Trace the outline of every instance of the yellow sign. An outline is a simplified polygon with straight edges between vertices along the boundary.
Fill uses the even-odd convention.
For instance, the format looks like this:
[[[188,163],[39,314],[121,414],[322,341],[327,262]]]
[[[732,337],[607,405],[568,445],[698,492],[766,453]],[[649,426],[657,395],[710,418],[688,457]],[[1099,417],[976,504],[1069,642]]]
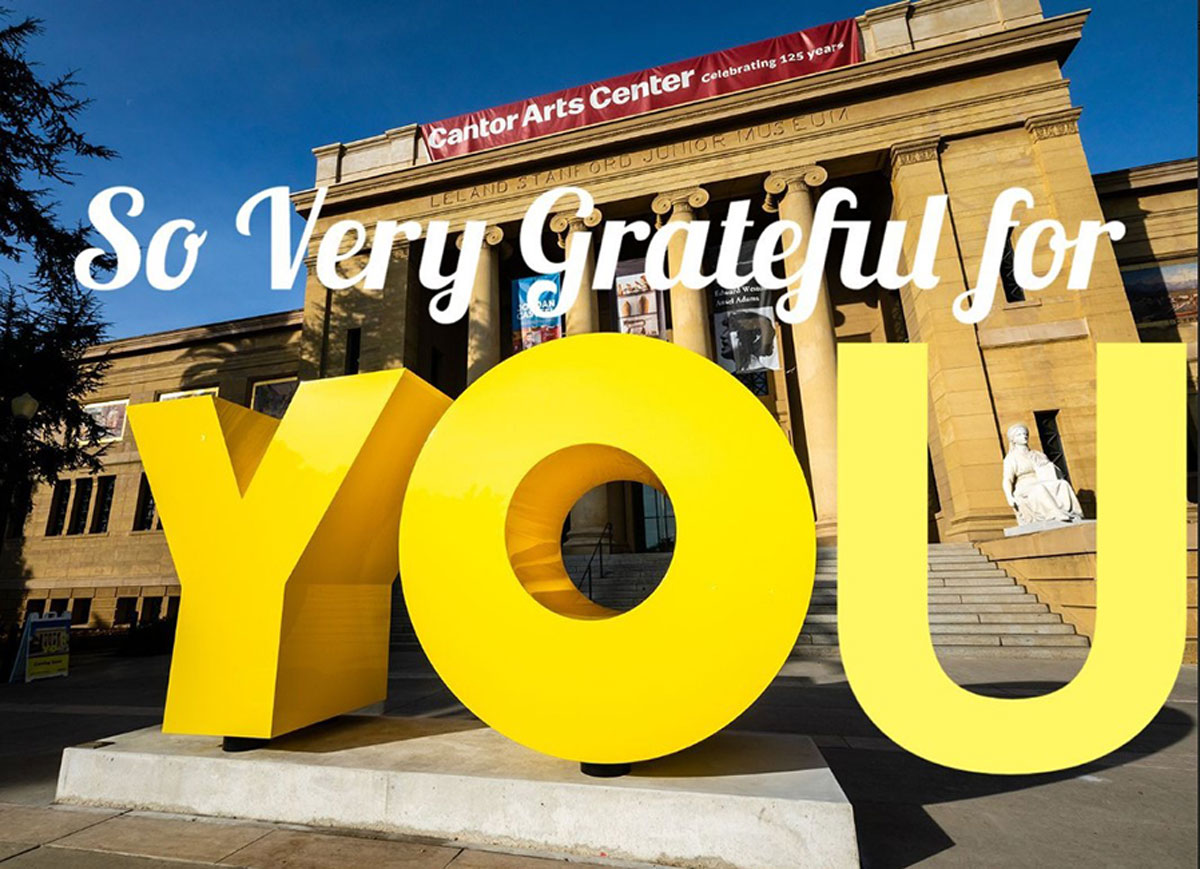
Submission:
[[[142,461],[151,482],[182,590],[163,730],[266,739],[385,699],[391,589],[397,570],[396,539],[402,498],[413,463],[426,436],[450,401],[411,373],[395,370],[301,384],[282,421],[207,395],[135,406],[129,412]]]
[[[778,672],[803,623],[814,576],[814,527],[804,476],[778,426],[759,402],[717,366],[676,346],[637,336],[602,334],[567,338],[534,348],[495,367],[453,403],[409,372],[391,371],[303,383],[282,421],[207,396],[132,407],[129,413],[184,591],[163,729],[226,736],[271,737],[380,700],[385,694],[390,588],[399,563],[410,615],[429,659],[465,706],[518,743],[571,760],[620,764],[670,753],[702,740],[746,710]],[[1099,346],[1099,473],[1101,500],[1097,627],[1091,656],[1073,683],[1043,698],[980,698],[954,684],[936,662],[926,618],[925,568],[926,470],[925,348],[919,345],[844,345],[839,353],[839,640],[849,680],[864,709],[885,733],[916,754],[947,766],[992,773],[1041,773],[1088,762],[1122,745],[1158,712],[1178,671],[1185,634],[1184,349],[1181,345]],[[613,480],[635,480],[671,493],[679,536],[669,572],[651,598],[625,614],[603,609],[580,595],[563,570],[558,536],[572,503],[592,487]],[[651,395],[632,387],[649,370],[672,383],[672,390]],[[512,408],[551,403],[553,412],[526,419]],[[1144,430],[1155,431],[1156,449],[1139,449]],[[1140,497],[1147,479],[1160,487],[1153,498]]]
[[[814,577],[815,531],[805,478],[782,431],[766,409],[742,384],[699,355],[665,342],[625,335],[595,334],[551,342],[520,354],[488,372],[458,399],[430,436],[413,472],[400,533],[401,576],[408,610],[422,647],[446,684],[477,717],[516,741],[551,755],[584,762],[621,763],[666,755],[705,739],[743,712],[775,677],[794,645],[807,609]],[[577,590],[564,569],[559,538],[573,503],[593,487],[619,479],[640,482],[670,494],[679,533],[669,569],[655,593],[625,614],[598,607]],[[668,392],[634,387],[648,372],[673,386]],[[542,406],[553,396],[553,412],[518,416],[512,408]]]

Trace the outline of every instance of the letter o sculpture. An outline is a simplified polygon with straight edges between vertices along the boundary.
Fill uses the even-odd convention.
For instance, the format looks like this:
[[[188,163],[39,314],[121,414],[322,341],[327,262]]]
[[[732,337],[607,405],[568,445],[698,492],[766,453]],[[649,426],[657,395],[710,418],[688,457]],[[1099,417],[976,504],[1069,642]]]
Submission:
[[[416,463],[405,496],[400,527],[401,582],[409,614],[425,653],[449,689],[486,724],[518,743],[546,754],[580,762],[623,764],[663,756],[697,743],[731,722],[761,694],[785,662],[804,621],[814,578],[815,530],[804,476],[780,427],[758,399],[728,373],[692,352],[649,337],[591,334],[561,339],[527,350],[495,367],[464,392],[437,423]],[[671,564],[659,587],[639,606],[621,614],[593,603],[574,587],[563,566],[560,541],[563,524],[574,503],[591,488],[617,479],[639,481],[668,493],[676,513],[677,541]]]

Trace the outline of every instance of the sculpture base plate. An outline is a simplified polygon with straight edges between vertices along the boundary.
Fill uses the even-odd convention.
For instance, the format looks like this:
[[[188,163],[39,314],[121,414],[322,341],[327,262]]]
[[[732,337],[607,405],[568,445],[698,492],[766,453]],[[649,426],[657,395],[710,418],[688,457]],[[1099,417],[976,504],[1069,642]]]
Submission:
[[[1048,520],[1010,527],[1004,529],[1004,537],[1018,536],[1091,524],[1095,524],[1095,520],[1080,519],[1067,521],[1061,520]]]
[[[727,731],[677,755],[634,765],[630,775],[605,779],[582,775],[578,763],[547,757],[518,745],[476,722],[421,719],[344,717],[272,740],[267,748],[232,754],[222,752],[220,737],[165,735],[155,726],[64,751],[57,792],[58,802],[408,834],[527,853],[647,862],[683,867],[859,866],[852,808],[811,739],[802,736]]]

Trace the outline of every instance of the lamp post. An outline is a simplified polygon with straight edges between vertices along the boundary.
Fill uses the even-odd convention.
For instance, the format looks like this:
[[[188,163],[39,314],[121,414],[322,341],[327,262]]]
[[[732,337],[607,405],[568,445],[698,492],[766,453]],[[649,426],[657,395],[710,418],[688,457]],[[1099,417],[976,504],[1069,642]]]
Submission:
[[[11,412],[14,417],[27,423],[35,414],[39,406],[39,402],[27,391],[11,400]]]
[[[21,437],[39,407],[39,402],[27,391],[11,399],[10,410],[16,423],[14,427],[16,434],[15,442],[10,445],[10,454],[3,457],[5,465],[3,477],[0,481],[0,550],[7,533],[9,514],[15,489],[14,472],[21,466],[18,457],[22,451]]]

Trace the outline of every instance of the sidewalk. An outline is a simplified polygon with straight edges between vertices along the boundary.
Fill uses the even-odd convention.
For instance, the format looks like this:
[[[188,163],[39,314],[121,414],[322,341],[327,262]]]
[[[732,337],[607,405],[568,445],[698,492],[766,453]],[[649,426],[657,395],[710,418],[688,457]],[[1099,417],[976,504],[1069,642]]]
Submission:
[[[1196,667],[1184,667],[1167,706],[1141,735],[1115,754],[1080,769],[1042,776],[998,777],[959,773],[920,761],[893,745],[861,714],[836,660],[790,662],[762,699],[733,725],[744,729],[812,734],[854,806],[863,861],[866,867],[1085,866],[1195,866],[1197,792]],[[160,721],[168,659],[97,657],[78,659],[68,680],[0,687],[0,865],[5,869],[181,866],[180,861],[208,865],[303,869],[361,865],[469,869],[566,866],[566,862],[468,849],[443,842],[301,829],[264,824],[51,806],[61,748]],[[1045,692],[1069,680],[1080,661],[948,658],[944,664],[955,681],[988,693],[1018,696]],[[394,654],[387,714],[440,717],[467,714],[434,675],[416,647]]]

